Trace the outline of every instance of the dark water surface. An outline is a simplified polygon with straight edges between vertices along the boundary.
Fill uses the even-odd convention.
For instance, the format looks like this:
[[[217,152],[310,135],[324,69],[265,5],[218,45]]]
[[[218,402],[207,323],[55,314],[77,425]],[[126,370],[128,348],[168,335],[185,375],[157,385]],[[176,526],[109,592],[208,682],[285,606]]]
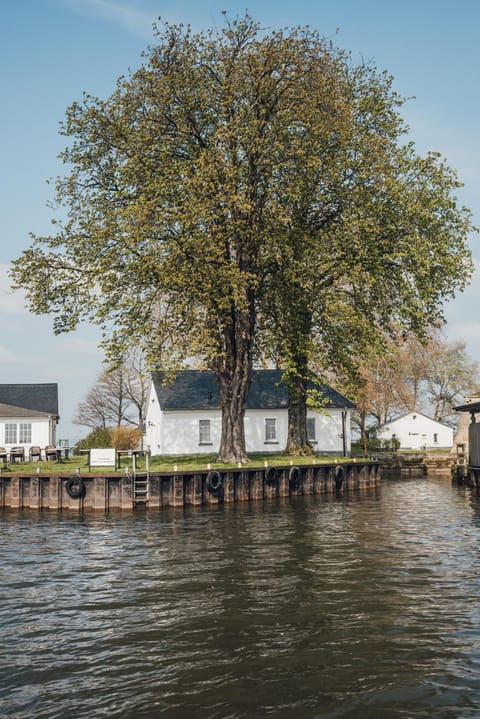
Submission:
[[[480,717],[480,494],[452,486],[449,480],[385,481],[380,489],[336,497],[311,497],[209,508],[174,509],[156,513],[96,514],[2,513],[0,521],[0,716],[21,719],[153,718],[238,719],[242,717],[389,719],[395,717]]]

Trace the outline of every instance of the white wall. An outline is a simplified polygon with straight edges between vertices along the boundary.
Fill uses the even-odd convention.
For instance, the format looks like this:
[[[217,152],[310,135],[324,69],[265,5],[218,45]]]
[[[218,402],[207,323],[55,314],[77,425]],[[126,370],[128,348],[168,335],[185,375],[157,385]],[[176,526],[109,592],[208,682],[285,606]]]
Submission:
[[[285,449],[287,438],[287,415],[286,410],[280,410],[247,410],[245,414],[245,428],[246,452],[266,452],[279,453]],[[276,438],[267,442],[265,434],[265,421],[267,418],[275,420]]]
[[[288,428],[288,415],[286,409],[280,410],[247,410],[245,420],[246,448],[248,452],[271,452],[275,453],[282,452],[286,447]],[[328,414],[311,411],[307,411],[307,417],[315,419],[315,434],[316,440],[314,446],[316,452],[327,453],[343,454],[342,421],[342,410],[331,409]],[[277,442],[265,442],[265,423],[266,418],[276,418]],[[347,428],[347,452],[350,452],[350,416],[348,412],[346,424]]]
[[[342,409],[330,409],[328,414],[309,411],[306,417],[316,417],[316,438],[315,451],[319,453],[327,453],[343,454],[343,438]],[[351,451],[351,413],[348,409],[346,416],[345,426],[346,430],[346,447],[347,455]]]
[[[0,446],[5,447],[8,453],[13,446],[21,446],[25,447],[25,454],[28,459],[28,451],[31,446],[40,446],[43,450],[47,444],[52,443],[50,439],[50,422],[48,418],[30,417],[23,417],[20,419],[9,417],[0,417]],[[26,443],[19,441],[19,430],[18,426],[20,423],[25,424],[31,424],[31,443]],[[17,424],[17,442],[8,444],[5,440],[5,424]]]
[[[453,429],[434,420],[418,412],[412,412],[387,424],[378,430],[377,435],[380,439],[391,439],[394,434],[400,440],[400,448],[410,449],[435,448],[451,448],[453,441]]]
[[[221,410],[185,411],[161,411],[153,386],[147,407],[145,445],[153,455],[207,454],[218,452],[221,436]],[[246,410],[245,422],[246,452],[266,452],[279,453],[285,449],[287,438],[287,424],[288,418],[286,409],[278,410]],[[314,417],[316,422],[316,437],[315,452],[343,454],[342,421],[342,410],[333,409],[327,414],[309,411],[307,417]],[[211,444],[199,444],[199,423],[201,419],[210,420]],[[265,428],[267,418],[276,420],[276,440],[266,441]],[[350,411],[348,411],[346,424],[347,453],[351,445],[350,424]]]
[[[207,454],[218,451],[220,445],[221,429],[221,410],[207,410],[205,411],[171,411],[162,413],[160,439],[160,454],[176,455],[181,454]],[[199,429],[199,420],[210,420],[210,442],[200,444]]]

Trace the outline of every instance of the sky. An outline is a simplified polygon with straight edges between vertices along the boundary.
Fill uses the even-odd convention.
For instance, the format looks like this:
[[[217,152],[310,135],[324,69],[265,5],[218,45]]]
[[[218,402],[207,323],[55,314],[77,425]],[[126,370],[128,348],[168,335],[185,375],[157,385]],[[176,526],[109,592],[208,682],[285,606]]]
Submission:
[[[367,60],[394,77],[394,89],[408,100],[401,111],[419,154],[437,150],[457,172],[464,186],[458,193],[458,201],[472,210],[474,224],[480,227],[480,87],[480,2],[476,0],[293,0],[258,0],[254,3],[204,0],[0,0],[1,111],[0,116],[0,383],[58,382],[60,418],[56,437],[74,442],[88,433],[88,429],[72,423],[77,408],[102,371],[103,354],[98,348],[99,330],[84,324],[74,332],[54,337],[51,317],[29,315],[22,291],[11,292],[7,268],[31,243],[31,234],[51,234],[53,188],[49,181],[66,173],[58,157],[66,141],[58,132],[67,107],[86,93],[105,99],[113,92],[117,78],[140,66],[142,52],[154,42],[152,27],[159,20],[188,24],[198,31],[223,24],[222,10],[231,18],[247,12],[269,30],[307,24],[352,53],[353,61]],[[464,342],[470,359],[480,361],[480,318],[476,309],[480,300],[480,235],[472,233],[470,241],[476,268],[468,289],[445,306],[447,339]]]

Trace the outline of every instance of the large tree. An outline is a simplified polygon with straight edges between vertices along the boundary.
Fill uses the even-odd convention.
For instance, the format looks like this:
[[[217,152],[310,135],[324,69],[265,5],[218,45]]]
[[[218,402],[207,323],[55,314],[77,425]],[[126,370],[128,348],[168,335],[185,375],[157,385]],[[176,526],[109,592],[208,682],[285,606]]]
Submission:
[[[401,138],[406,129],[397,110],[401,100],[390,90],[390,80],[375,75],[371,69],[362,67],[354,74],[355,80],[339,86],[349,97],[350,118],[328,150],[337,160],[328,163],[329,173],[298,173],[304,182],[300,197],[289,198],[291,224],[273,263],[270,301],[267,305],[266,324],[281,357],[288,367],[287,377],[290,385],[289,442],[293,449],[303,446],[306,436],[306,409],[310,368],[316,366],[325,371],[334,364],[338,373],[357,372],[373,346],[387,335],[398,337],[399,331],[421,339],[427,336],[432,325],[443,322],[442,305],[445,300],[464,288],[471,272],[471,260],[467,237],[472,228],[469,211],[457,205],[455,192],[460,185],[454,172],[433,152],[423,158],[417,155],[412,144],[402,144]]]
[[[220,459],[245,459],[244,409],[250,378],[257,309],[267,246],[277,229],[288,224],[283,198],[297,193],[296,170],[309,160],[305,147],[305,134],[321,133],[335,112],[336,76],[345,71],[341,55],[307,28],[261,34],[259,25],[248,18],[227,24],[221,31],[193,35],[188,28],[169,26],[156,34],[156,44],[146,53],[144,66],[127,79],[120,79],[115,93],[105,101],[88,96],[68,109],[62,131],[71,141],[63,156],[71,174],[57,182],[57,202],[67,208],[67,218],[54,236],[37,238],[13,267],[14,282],[25,287],[32,311],[55,314],[54,332],[70,331],[85,317],[105,329],[105,345],[110,352],[124,353],[126,344],[140,343],[157,365],[173,364],[192,354],[201,355],[218,376],[223,412]]]
[[[438,298],[464,281],[468,263],[464,241],[468,220],[451,201],[452,175],[432,158],[414,162],[409,148],[399,149],[398,140],[403,129],[397,113],[401,101],[391,90],[390,79],[363,65],[353,67],[348,56],[307,28],[265,32],[248,16],[216,30],[194,35],[189,28],[168,25],[156,31],[155,44],[145,52],[143,67],[118,82],[115,92],[104,101],[87,95],[69,108],[61,131],[70,141],[62,156],[69,173],[57,181],[57,201],[67,217],[50,237],[37,237],[12,267],[13,284],[26,288],[31,311],[54,314],[54,332],[71,331],[85,318],[103,327],[108,358],[122,356],[129,345],[143,347],[152,366],[173,367],[192,355],[200,356],[218,377],[223,413],[220,460],[245,460],[244,409],[249,385],[260,309],[263,335],[276,345],[287,369],[297,416],[304,427],[305,376],[319,340],[324,348],[317,361],[348,356],[349,337],[358,342],[393,313],[414,324],[423,313],[434,314]],[[265,330],[276,303],[284,320]]]

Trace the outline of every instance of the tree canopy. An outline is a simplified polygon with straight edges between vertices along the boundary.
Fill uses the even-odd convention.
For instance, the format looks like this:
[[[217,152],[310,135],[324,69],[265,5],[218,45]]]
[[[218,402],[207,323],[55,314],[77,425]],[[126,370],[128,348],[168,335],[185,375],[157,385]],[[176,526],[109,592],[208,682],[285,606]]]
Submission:
[[[167,25],[156,29],[154,45],[146,50],[141,68],[118,81],[115,91],[105,101],[88,95],[68,108],[61,131],[69,141],[62,157],[68,173],[56,183],[56,202],[67,214],[50,237],[33,237],[33,244],[12,264],[14,286],[25,287],[32,312],[53,314],[55,333],[72,331],[82,319],[102,326],[108,357],[122,356],[130,345],[143,348],[152,366],[175,367],[194,354],[217,373],[223,409],[221,460],[245,459],[243,417],[251,370],[257,352],[275,355],[292,379],[292,395],[305,407],[304,377],[312,365],[325,368],[331,362],[354,367],[353,359],[393,320],[418,333],[441,314],[441,301],[463,287],[470,272],[470,256],[466,240],[471,218],[455,201],[456,176],[435,154],[419,159],[411,144],[401,144],[405,129],[399,113],[403,100],[393,91],[391,78],[366,64],[354,65],[348,55],[310,29],[301,27],[267,32],[248,16],[196,35],[189,27]]]

